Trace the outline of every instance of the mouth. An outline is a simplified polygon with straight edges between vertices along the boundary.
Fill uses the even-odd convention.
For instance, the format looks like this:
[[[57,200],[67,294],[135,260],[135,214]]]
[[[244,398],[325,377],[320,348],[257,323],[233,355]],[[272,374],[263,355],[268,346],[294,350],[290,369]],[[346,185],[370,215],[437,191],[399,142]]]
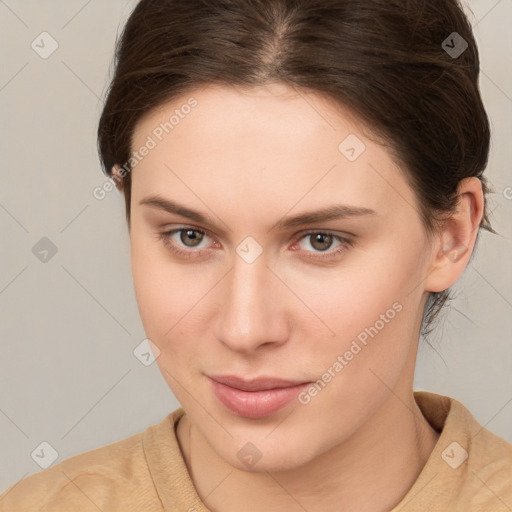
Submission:
[[[260,418],[267,417],[277,412],[285,407],[297,397],[301,390],[312,382],[286,380],[270,377],[265,377],[248,380],[235,376],[226,376],[212,375],[208,376],[214,394],[221,404],[231,412],[239,416],[249,418]]]

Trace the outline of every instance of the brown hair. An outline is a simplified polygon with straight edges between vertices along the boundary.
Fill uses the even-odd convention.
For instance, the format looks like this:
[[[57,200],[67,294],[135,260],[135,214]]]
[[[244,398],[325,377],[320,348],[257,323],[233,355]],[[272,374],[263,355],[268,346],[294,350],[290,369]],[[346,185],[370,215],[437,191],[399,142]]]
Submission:
[[[400,164],[417,196],[426,233],[433,234],[443,218],[455,209],[459,181],[467,177],[478,177],[482,182],[485,195],[490,191],[483,173],[487,163],[490,139],[489,123],[478,89],[479,55],[470,24],[457,0],[140,0],[126,24],[121,37],[116,43],[115,68],[98,128],[98,148],[104,172],[111,177],[114,164],[124,168],[122,186],[126,203],[126,218],[129,226],[131,189],[130,162],[134,129],[143,116],[165,102],[209,84],[251,87],[276,82],[320,93],[352,111],[384,142]],[[429,327],[449,297],[449,290],[430,294],[424,313],[424,326]],[[486,205],[481,227],[492,232]],[[466,42],[468,47],[458,55],[449,49],[463,50]]]

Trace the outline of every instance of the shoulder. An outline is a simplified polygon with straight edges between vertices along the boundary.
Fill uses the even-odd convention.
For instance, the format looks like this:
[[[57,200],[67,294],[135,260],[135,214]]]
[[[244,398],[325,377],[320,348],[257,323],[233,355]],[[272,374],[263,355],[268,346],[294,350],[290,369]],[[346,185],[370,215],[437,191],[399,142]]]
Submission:
[[[492,432],[479,423],[467,408],[460,403],[453,399],[454,419],[451,439],[445,439],[450,442],[444,449],[442,455],[444,460],[449,466],[449,470],[456,482],[456,476],[459,472],[460,484],[454,500],[458,510],[509,510],[512,505],[512,444]]]
[[[161,510],[147,462],[144,446],[144,440],[148,435],[157,436],[159,432],[163,433],[171,425],[173,412],[158,424],[150,426],[144,431],[121,440],[68,458],[49,468],[29,476],[9,487],[0,497],[0,512],[37,511],[52,512],[60,510],[78,510],[82,511],[95,510],[121,510],[129,504],[130,509]]]
[[[441,504],[451,511],[506,510],[512,506],[512,444],[492,432],[479,423],[467,407],[456,399],[427,392],[414,393],[424,415],[440,434],[438,441],[417,484],[425,485],[431,492],[421,492],[430,505]]]
[[[509,470],[506,481],[509,487],[512,487],[512,444],[497,435],[478,422],[469,409],[454,398],[450,398],[450,411],[445,425],[446,433],[451,435],[454,440],[459,440],[467,455],[466,459],[470,464],[472,470],[486,477],[492,477],[492,472],[507,469]]]
[[[479,486],[481,490],[481,495],[484,502],[490,501],[496,508],[500,501],[512,507],[512,444],[503,439],[484,427],[478,424],[478,428],[473,431],[469,444],[470,457],[468,457],[468,480],[474,482],[475,489]]]

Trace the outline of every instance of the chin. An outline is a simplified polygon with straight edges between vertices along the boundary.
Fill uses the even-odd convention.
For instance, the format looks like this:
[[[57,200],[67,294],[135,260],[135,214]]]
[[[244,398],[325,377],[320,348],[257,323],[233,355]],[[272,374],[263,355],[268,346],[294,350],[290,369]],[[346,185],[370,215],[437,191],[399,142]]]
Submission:
[[[261,458],[252,465],[241,462],[238,458],[231,455],[229,459],[225,461],[232,466],[242,471],[250,473],[264,473],[268,472],[272,473],[293,470],[309,462],[304,456],[304,454],[297,454],[298,448],[290,448],[290,450],[282,450],[278,453],[274,452],[265,454],[263,451]]]
[[[322,453],[322,447],[315,445],[313,439],[294,440],[290,437],[277,437],[271,440],[264,437],[253,437],[249,436],[239,436],[235,439],[231,439],[222,445],[218,445],[218,437],[208,441],[210,445],[218,455],[228,464],[242,471],[251,473],[280,472],[296,469],[310,461]]]

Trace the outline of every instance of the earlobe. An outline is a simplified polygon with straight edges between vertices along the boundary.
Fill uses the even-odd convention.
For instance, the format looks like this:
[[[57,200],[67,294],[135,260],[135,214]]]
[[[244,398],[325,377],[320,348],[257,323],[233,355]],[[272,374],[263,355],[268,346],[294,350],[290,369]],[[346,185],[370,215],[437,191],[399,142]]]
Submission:
[[[484,199],[481,181],[475,177],[463,179],[459,184],[458,193],[458,200],[456,209],[445,221],[433,241],[432,254],[432,262],[429,274],[425,281],[425,291],[432,292],[441,292],[451,287],[461,276],[468,264],[472,254],[484,212]]]

